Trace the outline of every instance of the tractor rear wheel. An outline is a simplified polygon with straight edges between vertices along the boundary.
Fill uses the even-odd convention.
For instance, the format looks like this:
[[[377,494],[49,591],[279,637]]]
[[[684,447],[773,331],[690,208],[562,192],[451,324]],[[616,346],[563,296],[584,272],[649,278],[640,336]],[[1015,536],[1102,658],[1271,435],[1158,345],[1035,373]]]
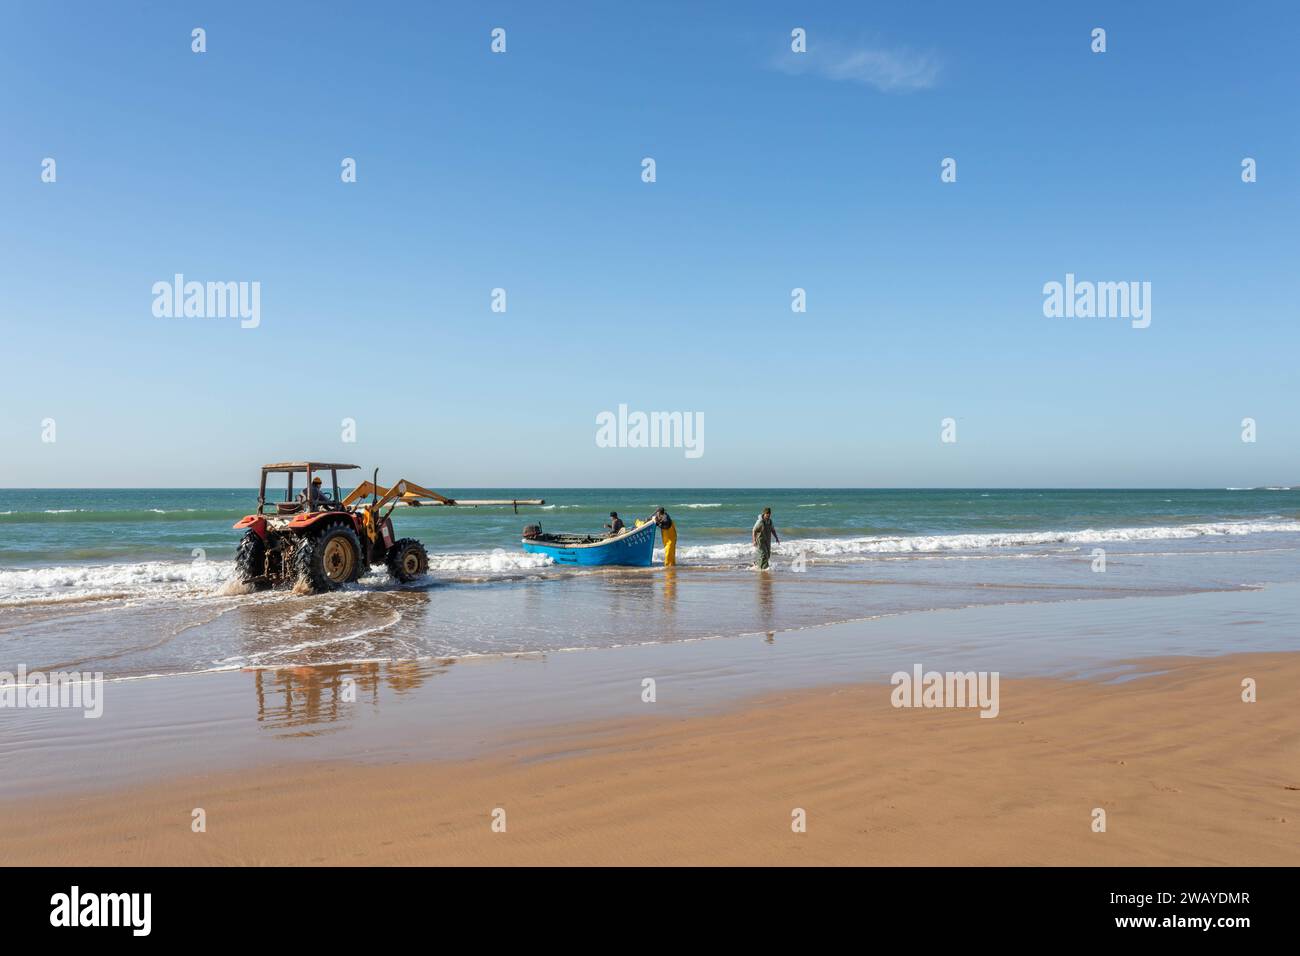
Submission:
[[[237,548],[235,559],[236,576],[241,582],[252,583],[266,574],[265,566],[266,550],[264,541],[258,534],[250,530],[245,533]]]
[[[398,540],[386,553],[386,565],[390,575],[399,582],[408,583],[426,574],[428,569],[428,556],[424,547],[418,540],[408,538]]]
[[[341,523],[331,525],[312,535],[304,537],[294,552],[294,565],[298,579],[305,582],[313,591],[322,592],[336,589],[345,583],[356,580],[362,572],[362,552],[358,537],[351,527]]]

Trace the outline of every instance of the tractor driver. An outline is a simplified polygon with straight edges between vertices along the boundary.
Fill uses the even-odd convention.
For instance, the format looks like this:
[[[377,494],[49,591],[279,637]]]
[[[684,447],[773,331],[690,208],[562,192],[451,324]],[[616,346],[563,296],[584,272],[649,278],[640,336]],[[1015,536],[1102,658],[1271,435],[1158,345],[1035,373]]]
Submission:
[[[318,476],[314,476],[309,489],[305,494],[306,503],[311,507],[323,504],[329,504],[332,500],[330,494],[322,489],[322,479]]]

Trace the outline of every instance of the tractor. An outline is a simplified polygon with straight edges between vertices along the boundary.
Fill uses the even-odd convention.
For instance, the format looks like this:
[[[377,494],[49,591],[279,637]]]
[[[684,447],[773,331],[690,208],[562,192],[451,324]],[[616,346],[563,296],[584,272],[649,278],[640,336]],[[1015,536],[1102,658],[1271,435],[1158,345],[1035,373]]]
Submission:
[[[386,489],[378,485],[378,469],[372,481],[364,481],[345,497],[340,496],[338,472],[359,469],[358,465],[316,462],[285,462],[262,466],[257,511],[241,519],[232,527],[245,532],[236,553],[236,574],[240,580],[259,588],[282,582],[299,582],[314,592],[330,591],[359,578],[373,565],[385,564],[391,577],[404,584],[427,574],[429,558],[423,544],[412,538],[396,539],[390,515],[399,502],[409,505],[429,504],[456,505],[456,501],[404,480]],[[267,476],[286,474],[284,501],[267,501]],[[304,476],[303,490],[295,497],[295,476]],[[327,472],[330,489],[319,488]]]

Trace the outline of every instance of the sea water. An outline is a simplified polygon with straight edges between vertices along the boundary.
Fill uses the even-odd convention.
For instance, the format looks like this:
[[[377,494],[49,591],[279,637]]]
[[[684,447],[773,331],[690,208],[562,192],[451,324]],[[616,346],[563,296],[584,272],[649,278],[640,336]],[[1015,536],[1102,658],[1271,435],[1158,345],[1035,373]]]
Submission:
[[[74,665],[121,677],[341,661],[480,656],[724,637],[941,608],[1164,595],[1246,588],[1296,579],[1300,529],[1300,490],[442,489],[460,498],[544,497],[544,506],[398,509],[393,514],[399,536],[420,538],[430,550],[431,577],[416,585],[396,585],[381,567],[338,593],[302,596],[285,589],[247,594],[230,587],[238,518],[253,509],[256,493],[246,489],[0,490],[0,668]],[[629,524],[663,505],[679,527],[678,570],[555,568],[544,556],[523,554],[518,541],[525,523],[560,532],[598,531],[614,510]],[[769,574],[755,573],[749,532],[761,508],[771,507],[780,539]]]

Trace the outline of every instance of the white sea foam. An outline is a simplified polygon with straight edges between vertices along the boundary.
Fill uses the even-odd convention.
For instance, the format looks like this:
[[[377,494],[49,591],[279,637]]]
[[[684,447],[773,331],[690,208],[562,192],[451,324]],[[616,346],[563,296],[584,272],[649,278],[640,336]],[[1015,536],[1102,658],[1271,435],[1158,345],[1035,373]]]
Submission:
[[[448,572],[481,571],[501,572],[544,568],[554,562],[547,555],[499,550],[489,552],[466,552],[460,553],[430,554],[429,559],[430,570]]]
[[[722,507],[722,503],[684,503],[674,506],[680,508],[694,509],[715,508]]]
[[[188,562],[150,562],[126,564],[60,566],[30,569],[0,569],[0,605],[14,605],[28,600],[79,599],[117,593],[142,594],[201,590],[206,591],[218,589],[233,573],[233,562],[211,561]]]
[[[1016,549],[1055,545],[1088,545],[1276,533],[1300,533],[1300,520],[1280,518],[1275,520],[1198,523],[1188,525],[1007,533],[787,539],[774,550],[787,555],[803,552],[812,558],[847,560],[874,555],[983,552],[1013,556]],[[233,561],[203,561],[61,566],[29,569],[0,568],[0,606],[12,606],[31,601],[72,601],[114,595],[149,597],[231,596],[236,592],[226,587],[233,575]],[[541,569],[553,564],[549,556],[502,549],[430,554],[430,570],[436,574],[475,572],[504,573]],[[743,564],[752,559],[753,549],[748,537],[739,541],[680,547],[677,554],[685,564]],[[382,586],[388,576],[377,568],[359,582],[362,587]]]
[[[1152,540],[1173,540],[1212,536],[1231,536],[1280,532],[1300,533],[1300,520],[1224,522],[1183,525],[1059,531],[900,536],[865,536],[785,540],[774,550],[789,554],[804,552],[809,556],[848,557],[879,554],[934,553],[938,552],[1000,550],[1056,544],[1097,544]],[[752,558],[753,545],[747,541],[679,548],[680,559],[694,563],[727,562]]]

